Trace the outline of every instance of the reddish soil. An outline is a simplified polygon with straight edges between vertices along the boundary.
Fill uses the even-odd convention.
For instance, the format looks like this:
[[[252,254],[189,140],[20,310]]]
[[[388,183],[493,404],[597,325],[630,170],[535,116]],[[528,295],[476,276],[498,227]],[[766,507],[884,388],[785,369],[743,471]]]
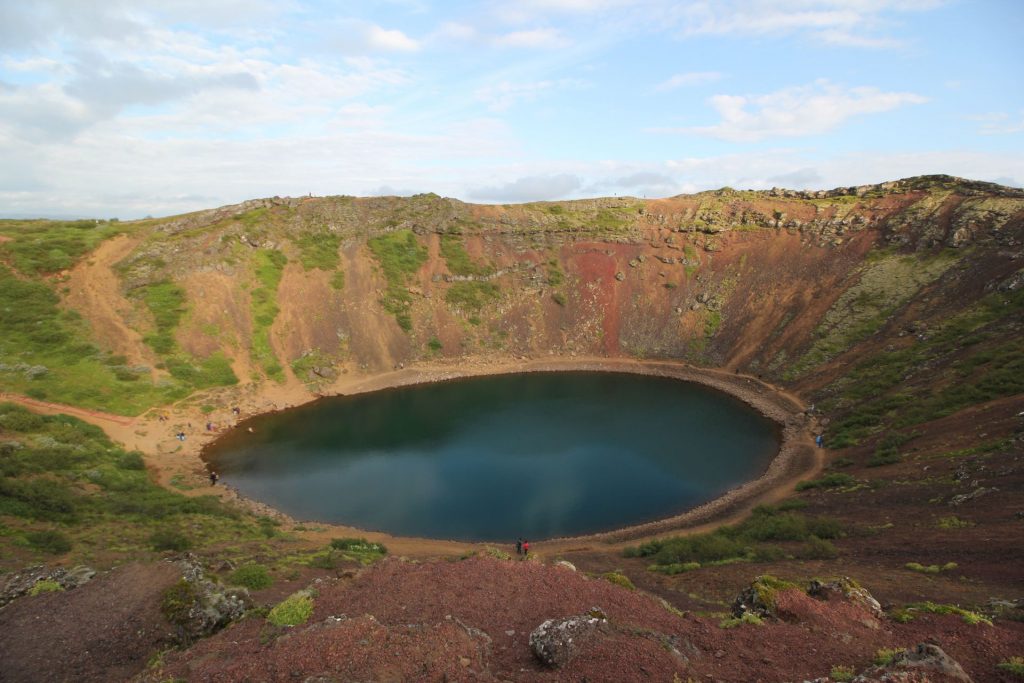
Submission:
[[[781,591],[777,604],[782,619],[763,626],[719,627],[720,617],[677,616],[647,595],[566,569],[536,563],[476,557],[461,561],[415,563],[389,559],[352,578],[315,583],[319,594],[308,626],[276,630],[259,617],[247,619],[181,653],[168,654],[155,681],[171,675],[197,681],[300,680],[319,675],[324,680],[473,680],[672,681],[673,677],[749,683],[824,677],[837,663],[864,670],[880,647],[911,646],[927,639],[938,643],[978,681],[1000,680],[994,665],[1015,653],[1024,637],[1024,623],[997,621],[995,626],[969,626],[955,616],[924,615],[907,625],[878,620],[862,609],[838,599],[823,603],[797,591]],[[611,625],[562,670],[547,669],[534,658],[529,646],[529,633],[546,619],[573,616],[596,606],[605,610]]]
[[[46,593],[17,599],[0,612],[0,681],[33,683],[41,681],[60,681],[101,682],[125,680],[139,672],[153,654],[169,646],[172,628],[160,613],[161,594],[180,577],[180,572],[170,562],[145,565],[127,565],[96,577],[84,586],[65,592]]]

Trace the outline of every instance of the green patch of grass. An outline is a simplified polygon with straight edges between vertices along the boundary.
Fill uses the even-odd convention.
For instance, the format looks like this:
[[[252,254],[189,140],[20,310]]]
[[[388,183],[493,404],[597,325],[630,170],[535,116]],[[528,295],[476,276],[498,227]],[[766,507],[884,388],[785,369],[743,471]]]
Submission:
[[[386,282],[386,291],[380,303],[389,312],[394,314],[399,325],[404,330],[409,332],[412,328],[411,309],[412,299],[406,287],[410,279],[427,259],[427,250],[419,242],[412,230],[399,230],[370,239],[366,244],[379,263]]]
[[[191,548],[191,539],[176,529],[165,528],[156,530],[150,535],[149,540],[150,544],[155,551],[169,551],[182,552]]]
[[[485,550],[486,555],[495,559],[506,561],[511,560],[511,554],[507,552],[494,547],[488,546]]]
[[[305,271],[316,269],[328,271],[336,270],[340,262],[340,257],[338,252],[342,238],[340,234],[328,231],[310,231],[301,234],[293,238],[293,242],[300,250],[299,260]]]
[[[936,524],[939,528],[946,529],[961,529],[976,526],[973,522],[959,518],[955,515],[938,518]]]
[[[141,295],[142,299],[153,318],[156,330],[152,333],[143,338],[157,354],[170,355],[177,347],[174,336],[181,319],[187,310],[185,290],[169,280],[165,280],[140,287],[138,291]]]
[[[72,560],[89,562],[88,554],[101,547],[115,559],[144,559],[155,547],[180,547],[181,529],[202,549],[230,538],[234,541],[257,538],[259,529],[253,518],[211,496],[186,497],[152,482],[137,453],[127,452],[113,444],[101,429],[68,415],[37,415],[13,404],[0,403],[0,431],[17,435],[21,448],[0,451],[0,513],[10,533],[0,536],[0,556],[11,551],[13,545],[28,543],[45,552],[71,552]],[[39,522],[60,524],[59,531],[47,534],[38,530]]]
[[[443,348],[443,344],[437,337],[433,337],[428,341],[427,346],[430,351],[435,353],[440,352]]]
[[[614,572],[608,572],[601,575],[601,578],[611,583],[625,588],[629,590],[636,590],[636,588],[632,581],[625,575],[616,571]]]
[[[308,620],[312,613],[314,604],[311,594],[307,591],[300,591],[290,596],[270,610],[266,617],[268,622],[279,627],[292,627],[303,624]]]
[[[448,269],[453,275],[466,276],[487,276],[494,272],[494,268],[489,264],[482,264],[473,260],[463,246],[462,239],[459,235],[451,234],[441,235],[440,244],[440,251],[447,264]]]
[[[331,369],[334,365],[334,360],[325,353],[319,349],[313,349],[304,353],[298,358],[292,361],[291,367],[296,377],[301,381],[308,383],[317,383],[325,380],[325,378],[317,374],[317,369],[322,373],[324,368]]]
[[[347,537],[332,539],[330,546],[330,550],[342,552],[344,556],[358,561],[364,564],[370,564],[384,557],[388,551],[384,544],[371,542],[364,538]]]
[[[827,540],[812,536],[800,551],[799,556],[803,559],[825,560],[838,558],[839,553],[837,548],[834,544]]]
[[[345,278],[344,271],[340,270],[336,270],[332,275],[330,281],[330,286],[334,289],[339,291],[343,289],[345,284]]]
[[[797,379],[819,365],[835,357],[880,330],[890,316],[918,292],[920,288],[935,280],[956,262],[957,256],[944,253],[926,258],[896,256],[865,262],[860,272],[860,280],[844,292],[826,314],[816,331],[817,339],[808,351],[788,368],[783,377],[788,380]]]
[[[872,662],[877,666],[886,666],[892,663],[896,655],[904,651],[904,648],[881,648],[876,651]]]
[[[230,575],[229,581],[234,585],[242,586],[251,590],[260,590],[270,587],[273,583],[273,579],[271,578],[267,569],[264,565],[253,563],[241,566]]]
[[[550,259],[547,264],[547,284],[552,287],[557,287],[564,283],[565,277],[564,273],[561,269],[557,259]]]
[[[975,612],[964,609],[954,605],[934,603],[930,601],[919,603],[913,603],[906,606],[905,612],[911,615],[909,620],[912,619],[912,613],[916,611],[944,615],[948,614],[960,616],[965,623],[972,625],[984,624],[992,627],[992,622],[985,617]]]
[[[65,590],[58,581],[50,580],[40,580],[33,585],[29,592],[29,596],[35,596],[46,593],[57,592],[61,592]]]
[[[905,564],[905,568],[919,573],[930,574],[938,574],[945,571],[952,571],[958,567],[957,563],[953,562],[949,562],[943,565],[931,565],[925,566],[915,562],[912,562]]]
[[[553,301],[558,305],[562,307],[566,305],[567,301],[565,295],[561,292],[555,291],[557,292],[553,292],[551,296]]]
[[[813,539],[823,540],[838,538],[843,532],[837,520],[825,517],[813,517],[790,511],[784,512],[768,506],[759,506],[746,520],[736,525],[722,527],[713,532],[663,539],[656,539],[624,551],[625,557],[651,557],[655,565],[668,568],[664,573],[675,573],[696,569],[690,563],[701,565],[739,561],[754,561],[778,559],[781,553],[768,542],[798,542],[811,543]]]
[[[140,374],[123,365],[124,359],[102,352],[89,342],[91,331],[85,321],[76,312],[60,309],[58,296],[47,283],[17,277],[6,267],[0,264],[0,383],[6,391],[28,394],[32,397],[125,414],[137,414],[149,407],[185,395],[175,386],[156,386],[149,381],[148,373]]]
[[[107,239],[125,230],[116,222],[88,220],[66,221],[34,220],[0,220],[0,234],[12,239],[0,243],[0,257],[7,256],[17,270],[27,275],[36,275],[52,273],[70,268],[85,254]]]
[[[448,304],[467,311],[478,312],[486,305],[500,298],[501,292],[499,286],[491,282],[471,281],[461,281],[452,283],[445,295],[445,299]]]
[[[762,626],[764,623],[762,619],[755,614],[747,612],[740,617],[727,617],[719,622],[719,628],[726,629],[734,628],[745,625]]]
[[[829,676],[837,683],[847,683],[853,680],[856,674],[855,670],[851,666],[841,665],[836,665],[831,668]]]
[[[648,571],[652,571],[669,575],[674,575],[693,571],[701,568],[700,562],[690,561],[692,562],[663,564],[653,564],[647,567]]]
[[[830,473],[818,479],[801,481],[796,486],[796,491],[802,491],[821,488],[837,488],[851,486],[857,483],[857,479],[852,476],[844,473]]]
[[[28,546],[35,550],[55,555],[59,555],[69,552],[72,548],[71,540],[62,532],[54,530],[43,530],[41,531],[32,531],[25,534],[25,540]]]
[[[253,327],[251,341],[252,355],[267,376],[279,382],[284,381],[284,371],[270,343],[270,329],[279,311],[276,294],[288,258],[279,250],[259,249],[254,254],[255,275],[258,285],[252,292],[251,301]]]
[[[1000,662],[997,667],[1000,671],[1004,671],[1018,677],[1024,678],[1024,657],[1020,656],[1013,656],[1006,660]]]

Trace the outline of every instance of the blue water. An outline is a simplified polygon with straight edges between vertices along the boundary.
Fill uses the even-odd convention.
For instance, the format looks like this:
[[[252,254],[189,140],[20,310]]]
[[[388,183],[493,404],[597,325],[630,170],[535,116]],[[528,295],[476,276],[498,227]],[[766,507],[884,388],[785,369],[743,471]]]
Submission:
[[[776,425],[735,399],[705,387],[669,379],[620,373],[564,372],[496,376],[422,385],[317,401],[306,406],[249,420],[207,449],[204,455],[225,483],[296,518],[343,524],[400,535],[467,540],[507,541],[520,536],[536,539],[592,533],[665,517],[687,510],[761,474],[779,448]]]

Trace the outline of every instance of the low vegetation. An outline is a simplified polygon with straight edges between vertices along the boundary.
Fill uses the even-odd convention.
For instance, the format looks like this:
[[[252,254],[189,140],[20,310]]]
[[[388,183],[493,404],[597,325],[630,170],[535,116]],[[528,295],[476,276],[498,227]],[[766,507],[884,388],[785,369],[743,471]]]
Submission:
[[[491,282],[473,281],[459,281],[451,284],[445,296],[445,301],[452,306],[471,312],[478,312],[486,305],[500,298],[501,292],[499,286]]]
[[[292,627],[306,623],[312,613],[314,605],[313,597],[309,591],[303,590],[293,594],[271,609],[266,618],[268,622],[277,627]]]
[[[231,584],[241,586],[253,590],[261,590],[269,587],[273,584],[273,580],[270,575],[266,566],[255,563],[249,563],[240,567],[230,574],[229,580]]]
[[[72,267],[82,255],[90,251],[107,239],[126,231],[116,220],[110,221],[83,220],[71,221],[29,220],[0,220],[0,235],[10,238],[10,241],[0,241],[0,257],[6,257],[20,273],[31,276],[53,273]]]
[[[648,557],[654,562],[649,569],[669,574],[691,571],[701,566],[739,561],[768,561],[780,559],[788,553],[771,542],[798,542],[814,544],[840,537],[843,531],[838,521],[827,517],[815,517],[767,506],[759,506],[748,519],[737,525],[724,527],[709,533],[655,540],[627,549],[624,554],[628,557]],[[795,548],[796,553],[806,552],[806,548]],[[829,548],[835,552],[835,547],[829,544]]]
[[[10,403],[0,403],[0,430],[5,438],[0,443],[0,516],[4,516],[5,532],[0,538],[0,550],[7,556],[22,556],[27,563],[33,554],[71,554],[69,562],[93,562],[96,557],[141,559],[159,551],[195,546],[199,549],[230,540],[235,543],[263,538],[256,520],[212,496],[187,497],[152,483],[145,468],[138,468],[139,454],[124,451],[113,444],[99,428],[66,415],[42,416]]]
[[[392,232],[371,239],[366,243],[379,264],[386,283],[385,293],[380,302],[384,309],[395,315],[397,321],[402,330],[409,331],[413,328],[411,315],[412,298],[408,290],[408,284],[411,278],[427,259],[427,249],[421,245],[413,232],[406,229]]]
[[[441,236],[440,245],[440,251],[447,264],[449,272],[458,276],[486,276],[493,273],[494,269],[490,264],[480,263],[471,258],[463,245],[461,236],[454,234],[446,234]]]
[[[283,369],[271,345],[270,330],[279,311],[277,303],[277,290],[288,258],[280,251],[268,249],[259,249],[254,256],[255,275],[258,285],[252,292],[252,315],[253,327],[251,341],[252,356],[268,377],[279,382],[284,380]]]

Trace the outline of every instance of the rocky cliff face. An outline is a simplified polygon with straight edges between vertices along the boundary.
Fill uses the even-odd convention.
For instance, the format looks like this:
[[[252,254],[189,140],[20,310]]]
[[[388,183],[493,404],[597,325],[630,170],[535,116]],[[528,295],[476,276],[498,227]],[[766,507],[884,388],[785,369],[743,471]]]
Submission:
[[[944,176],[930,176],[820,192],[722,190],[659,200],[615,198],[499,206],[472,205],[427,194],[406,198],[270,198],[177,217],[124,224],[118,248],[96,251],[89,260],[45,280],[52,289],[70,277],[62,299],[91,325],[90,333],[100,349],[134,361],[115,367],[112,392],[134,392],[134,410],[200,389],[236,381],[329,383],[341,373],[374,373],[425,360],[467,357],[521,358],[553,354],[676,359],[755,374],[791,386],[843,421],[851,415],[863,422],[859,389],[865,381],[874,386],[871,398],[889,398],[864,426],[832,430],[839,441],[855,442],[894,420],[901,406],[936,388],[942,399],[912,419],[921,422],[973,403],[1021,391],[1009,375],[1019,364],[1024,242],[1024,191]],[[58,369],[44,366],[53,388],[37,377],[15,382],[69,403],[97,403],[95,396],[63,396]],[[108,306],[76,294],[108,274]],[[135,377],[149,370],[161,393],[143,393]]]

